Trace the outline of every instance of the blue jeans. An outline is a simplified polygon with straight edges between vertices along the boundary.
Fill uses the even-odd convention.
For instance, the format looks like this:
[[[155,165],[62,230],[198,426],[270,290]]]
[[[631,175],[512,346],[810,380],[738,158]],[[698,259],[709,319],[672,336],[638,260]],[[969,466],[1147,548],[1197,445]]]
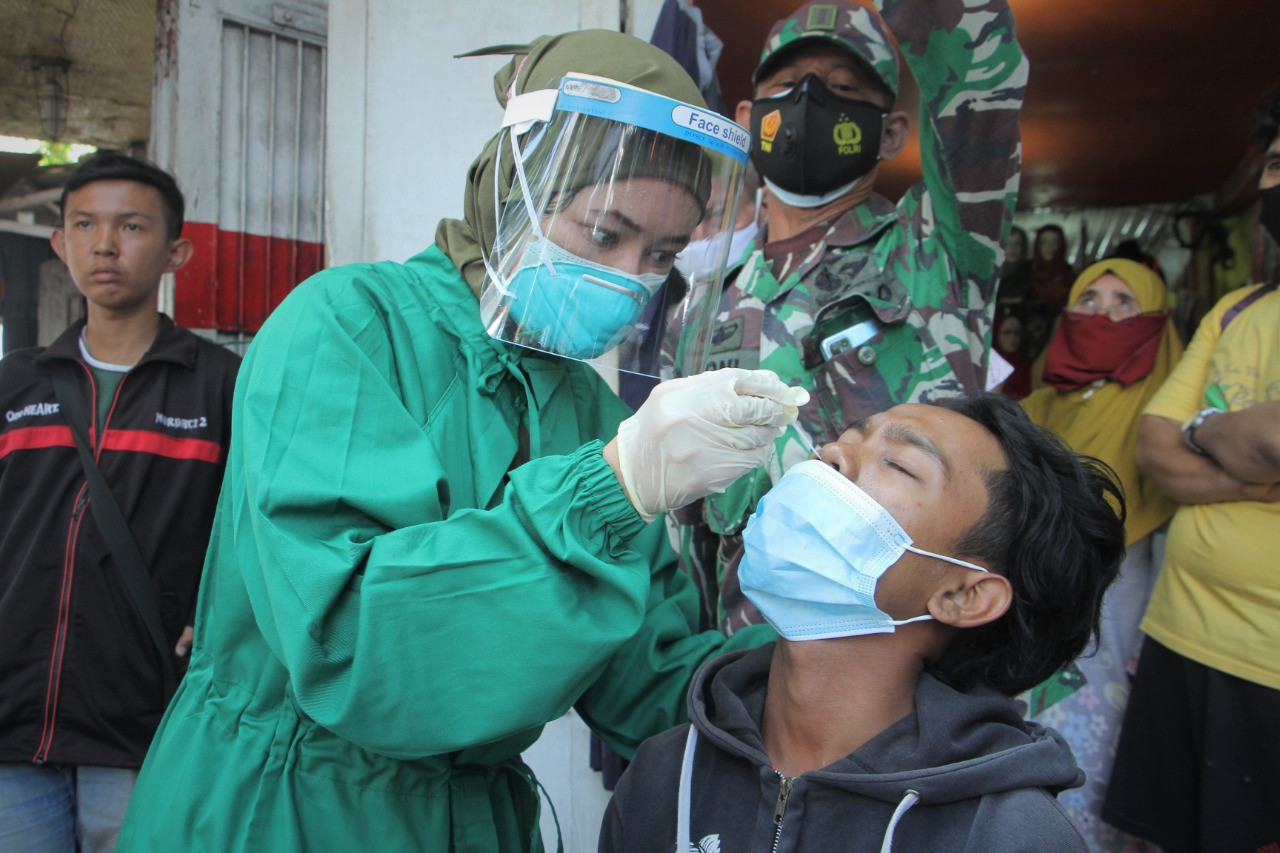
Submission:
[[[40,767],[30,764],[0,763],[0,851],[30,851],[34,853],[66,853],[79,850],[85,853],[112,853],[138,774],[138,770],[92,766],[51,765]]]

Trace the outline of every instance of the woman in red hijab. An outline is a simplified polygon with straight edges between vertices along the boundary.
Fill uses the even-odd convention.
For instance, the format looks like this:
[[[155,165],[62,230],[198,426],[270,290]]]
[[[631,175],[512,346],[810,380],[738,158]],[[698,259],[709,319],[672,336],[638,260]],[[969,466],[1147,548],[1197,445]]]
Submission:
[[[1024,344],[1024,326],[1022,318],[1017,311],[1003,310],[997,317],[993,328],[992,341],[993,349],[1014,369],[998,388],[1001,393],[1014,399],[1022,399],[1031,392],[1031,364],[1026,355]]]
[[[1065,308],[1075,275],[1073,268],[1066,260],[1067,247],[1065,233],[1060,226],[1051,224],[1040,227],[1036,233],[1032,255],[1031,280],[1031,299],[1046,302],[1058,309]]]

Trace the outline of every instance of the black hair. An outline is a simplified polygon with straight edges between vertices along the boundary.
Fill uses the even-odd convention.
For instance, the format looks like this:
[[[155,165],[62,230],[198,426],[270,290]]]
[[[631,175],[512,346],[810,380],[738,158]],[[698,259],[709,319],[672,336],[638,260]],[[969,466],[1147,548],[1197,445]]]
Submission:
[[[1141,243],[1137,239],[1129,238],[1118,243],[1115,247],[1106,257],[1131,260],[1141,264],[1156,272],[1163,282],[1165,277],[1156,258],[1151,254],[1142,249]]]
[[[174,178],[154,163],[113,150],[101,150],[81,160],[63,187],[59,202],[60,213],[64,218],[67,197],[72,192],[94,182],[108,180],[126,180],[150,186],[156,189],[161,197],[167,237],[171,240],[177,239],[181,233],[184,221],[184,198]]]
[[[1260,151],[1265,152],[1280,133],[1280,85],[1265,96],[1255,117],[1253,129],[1253,135]]]
[[[957,543],[955,553],[986,561],[1011,584],[1013,600],[1004,616],[984,625],[959,631],[930,670],[960,690],[982,683],[1011,696],[1040,684],[1083,652],[1098,630],[1104,593],[1117,576],[1125,551],[1125,504],[1122,487],[1110,467],[1099,460],[1073,452],[1059,437],[1032,422],[1019,404],[1003,395],[984,393],[938,400],[934,404],[974,419],[995,436],[1002,449],[1008,468],[987,475],[988,507],[982,518]]]
[[[1140,243],[1137,239],[1130,238],[1124,240],[1117,244],[1107,257],[1112,258],[1128,259],[1150,267],[1154,260],[1153,256],[1143,250]]]

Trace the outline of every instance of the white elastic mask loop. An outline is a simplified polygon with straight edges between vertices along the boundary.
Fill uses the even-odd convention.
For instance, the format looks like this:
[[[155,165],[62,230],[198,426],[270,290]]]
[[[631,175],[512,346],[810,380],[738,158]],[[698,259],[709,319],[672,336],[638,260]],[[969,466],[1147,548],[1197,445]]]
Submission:
[[[541,227],[540,219],[533,205],[526,175],[523,166],[524,155],[515,138],[520,131],[513,125],[505,131],[509,138],[517,180],[521,188],[522,200],[532,229],[540,244],[546,240]],[[493,266],[488,256],[488,252],[482,246],[481,257],[490,280],[503,297],[509,297],[513,295],[507,287],[505,280]],[[495,216],[500,216],[500,197],[496,170],[493,188]],[[549,255],[544,255],[543,262],[553,276],[557,273],[554,264]]]

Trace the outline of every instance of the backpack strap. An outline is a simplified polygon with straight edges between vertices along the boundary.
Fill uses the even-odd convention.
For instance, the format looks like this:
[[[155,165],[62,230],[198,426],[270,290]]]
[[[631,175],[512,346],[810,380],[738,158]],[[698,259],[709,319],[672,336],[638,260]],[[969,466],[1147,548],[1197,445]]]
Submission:
[[[1225,331],[1230,322],[1251,305],[1263,297],[1275,291],[1280,284],[1280,276],[1267,284],[1257,289],[1237,302],[1223,315],[1220,326],[1220,332]]]

